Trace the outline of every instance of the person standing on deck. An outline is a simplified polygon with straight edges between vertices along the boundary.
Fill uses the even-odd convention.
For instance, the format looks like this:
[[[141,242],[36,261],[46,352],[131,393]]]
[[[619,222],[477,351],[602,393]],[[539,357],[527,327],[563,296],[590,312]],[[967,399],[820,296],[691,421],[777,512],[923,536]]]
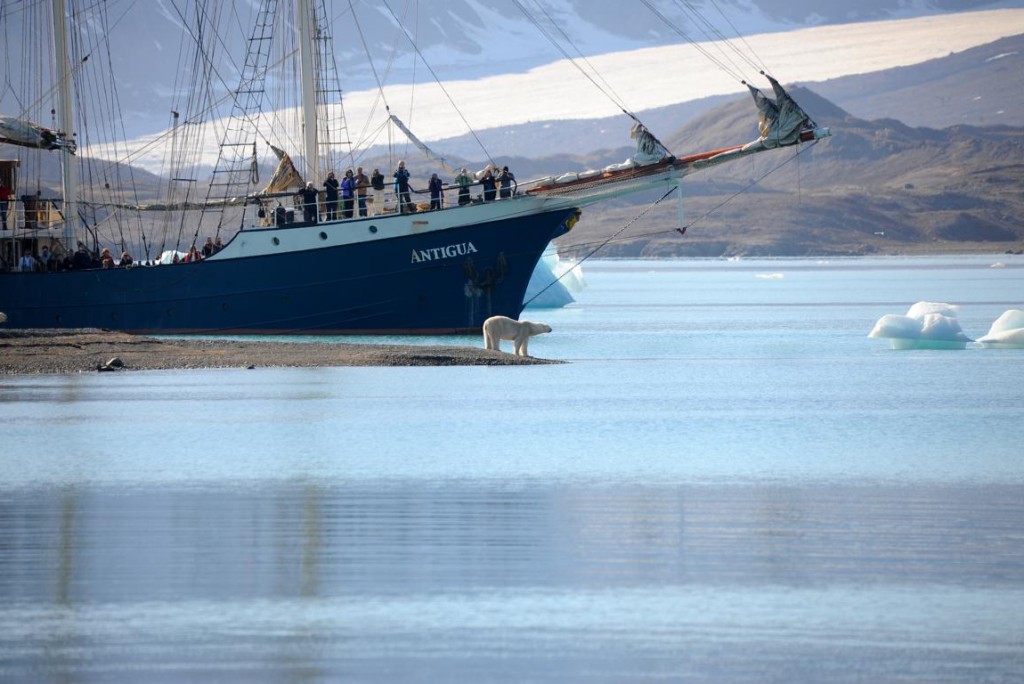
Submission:
[[[483,189],[484,202],[490,202],[496,200],[496,182],[490,167],[488,167],[485,172],[481,182]]]
[[[366,175],[361,167],[357,167],[355,175],[355,184],[357,200],[358,214],[361,217],[367,217],[367,192],[370,185],[369,179]]]
[[[353,212],[354,200],[356,192],[356,181],[352,169],[347,169],[341,183],[342,205],[342,218],[350,220],[353,216]]]
[[[334,172],[330,172],[323,184],[325,189],[325,200],[326,206],[325,210],[326,216],[326,220],[332,221],[337,219],[337,213],[339,194],[339,185]]]
[[[379,168],[375,168],[371,175],[370,181],[373,193],[372,194],[373,214],[377,215],[381,214],[384,208],[384,200],[385,180],[384,176],[380,173]]]
[[[33,272],[35,269],[36,260],[31,252],[27,251],[21,256],[19,263],[19,270],[22,272]]]
[[[398,197],[398,203],[399,209],[402,214],[409,213],[412,209],[410,179],[410,174],[405,165],[405,160],[399,161],[398,169],[394,174],[396,189]]]
[[[473,179],[469,175],[467,169],[463,167],[459,175],[455,178],[455,182],[458,187],[458,205],[463,206],[471,202],[470,193],[470,187],[473,183]]]
[[[443,183],[436,173],[433,173],[429,181],[428,186],[430,194],[430,206],[431,210],[440,210],[443,206]]]
[[[2,221],[2,230],[8,230],[8,214],[9,202],[11,195],[10,189],[0,179],[0,221]]]
[[[304,189],[299,192],[303,208],[304,221],[308,223],[318,223],[318,192],[311,181],[306,184]]]
[[[508,166],[504,166],[499,176],[498,180],[500,188],[499,195],[501,199],[507,199],[512,197],[514,192],[513,183],[514,185],[515,179],[514,174],[510,173]]]

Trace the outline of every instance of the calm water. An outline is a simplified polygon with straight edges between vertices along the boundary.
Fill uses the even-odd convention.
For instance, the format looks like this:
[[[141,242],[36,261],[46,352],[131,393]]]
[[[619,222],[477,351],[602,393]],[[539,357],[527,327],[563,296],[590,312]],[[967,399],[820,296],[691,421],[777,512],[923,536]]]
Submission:
[[[937,259],[587,262],[587,288],[569,309],[527,312],[556,330],[531,342],[531,353],[571,363],[544,367],[265,369],[0,378],[0,682],[567,682],[1020,682],[1024,675],[1024,350],[896,351],[866,336],[877,319],[924,299],[959,304],[965,334],[976,339],[1006,309],[1024,307],[1024,256]],[[481,344],[470,337],[414,341]]]

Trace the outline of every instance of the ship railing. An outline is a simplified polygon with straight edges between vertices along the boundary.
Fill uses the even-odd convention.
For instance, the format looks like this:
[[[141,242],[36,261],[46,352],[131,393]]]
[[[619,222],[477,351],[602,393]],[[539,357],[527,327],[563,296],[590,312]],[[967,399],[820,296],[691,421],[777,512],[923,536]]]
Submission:
[[[5,229],[9,232],[31,232],[56,228],[63,223],[64,217],[61,209],[62,201],[58,198],[45,198],[38,194],[31,195],[11,196],[8,202],[6,221],[0,228]]]
[[[291,225],[303,223],[303,205],[296,200],[298,192],[286,191],[285,192],[261,193],[248,196],[245,201],[246,220],[242,224],[248,229],[260,229],[271,228],[281,225]],[[389,188],[381,193],[382,207],[374,207],[375,197],[372,190],[367,194],[368,216],[385,216],[399,213],[397,194]],[[416,206],[416,213],[431,212],[429,190],[413,188],[411,192],[412,203]],[[442,198],[442,210],[458,208],[459,187],[453,184],[443,186]],[[360,219],[357,201],[353,201],[353,217],[347,218],[342,215],[342,200],[338,199],[337,218],[330,222],[355,220]],[[318,190],[318,223],[327,221],[327,207],[322,190]],[[472,184],[477,192],[471,192],[471,204],[479,204],[483,202],[482,194],[479,190],[480,182]],[[284,211],[284,220],[279,225],[276,214],[279,204]],[[513,196],[524,196],[523,190],[516,190]],[[501,201],[500,195],[494,201]]]

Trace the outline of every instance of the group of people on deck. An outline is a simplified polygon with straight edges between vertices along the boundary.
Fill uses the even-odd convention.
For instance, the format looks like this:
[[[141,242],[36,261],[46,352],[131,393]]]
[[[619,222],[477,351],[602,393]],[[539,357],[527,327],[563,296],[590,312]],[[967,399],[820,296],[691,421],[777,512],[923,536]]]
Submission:
[[[302,220],[307,223],[317,223],[321,220],[331,221],[382,214],[384,210],[385,178],[376,167],[368,177],[360,166],[346,171],[340,182],[333,171],[329,172],[319,191],[311,180],[296,194],[296,205],[302,209]],[[482,186],[482,201],[487,202],[514,197],[516,193],[515,177],[506,165],[496,174],[496,167],[488,166],[479,181],[463,167],[452,185],[446,186],[436,172],[432,174],[425,191],[413,190],[411,183],[411,175],[403,159],[392,176],[392,185],[398,211],[403,214],[416,212],[418,208],[411,198],[413,193],[428,192],[430,196],[430,211],[444,208],[444,194],[446,189],[457,188],[459,207],[472,203],[470,188],[478,184]],[[275,212],[274,222],[280,225],[287,221],[285,208],[279,204]]]
[[[115,261],[109,249],[104,247],[99,253],[90,251],[83,243],[79,243],[76,251],[69,254],[59,247],[52,250],[45,244],[40,247],[38,253],[27,251],[23,253],[18,261],[16,270],[23,272],[35,272],[39,273],[106,268],[113,268],[118,265],[125,266],[132,264],[132,256],[126,251],[122,252],[120,262]]]
[[[365,217],[369,215],[371,203],[375,208],[383,206],[384,176],[375,168],[371,176],[367,176],[361,166],[354,170],[350,169],[345,171],[343,178],[339,181],[332,170],[323,183],[323,219],[327,221],[352,218],[356,216]],[[298,205],[302,207],[304,221],[308,223],[317,223],[321,219],[320,202],[320,192],[310,180],[299,192],[296,197]],[[280,216],[276,222],[282,223]]]
[[[109,248],[103,248],[98,252],[92,251],[83,243],[79,242],[75,252],[68,254],[58,245],[53,251],[48,245],[42,245],[37,253],[26,251],[17,261],[16,270],[23,272],[54,272],[93,269],[111,269],[136,265],[136,261],[127,250],[121,251],[119,260]],[[224,246],[219,236],[215,239],[208,237],[202,249],[193,244],[185,254],[174,251],[171,264],[197,262],[219,252]],[[160,261],[147,262],[143,261],[137,265],[154,265]]]

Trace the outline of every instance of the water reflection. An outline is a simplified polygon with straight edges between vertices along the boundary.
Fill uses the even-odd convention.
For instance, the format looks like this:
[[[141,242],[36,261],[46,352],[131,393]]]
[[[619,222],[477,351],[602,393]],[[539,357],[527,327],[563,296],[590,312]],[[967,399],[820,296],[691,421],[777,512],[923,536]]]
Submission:
[[[301,481],[248,489],[156,489],[134,492],[74,489],[7,491],[1,513],[0,600],[70,606],[85,602],[389,595],[423,592],[465,592],[492,586],[605,586],[659,584],[803,584],[819,582],[889,583],[900,579],[977,586],[1018,584],[1005,570],[1007,564],[1024,566],[1024,548],[988,543],[993,538],[1012,538],[1021,510],[1020,486],[972,486],[868,487],[829,485],[818,488],[751,486],[645,487],[458,486],[386,483],[379,486],[325,486]]]
[[[37,672],[53,672],[52,681],[79,681],[83,672],[112,675],[114,664],[149,680],[215,671],[254,681],[400,673],[419,681],[478,673],[498,663],[515,664],[550,682],[590,662],[608,660],[607,682],[628,669],[630,648],[639,648],[668,671],[684,642],[692,655],[741,642],[752,650],[732,665],[704,665],[733,681],[758,680],[747,660],[784,651],[797,660],[860,661],[866,639],[881,671],[895,663],[884,641],[908,630],[916,637],[900,649],[948,663],[970,653],[1018,673],[1008,647],[1024,623],[1009,607],[1024,595],[1024,548],[1016,541],[1024,500],[1019,486],[629,486],[548,485],[524,480],[511,487],[472,483],[381,482],[346,485],[296,481],[251,488],[44,489],[5,491],[0,505],[0,661],[9,681],[37,681]],[[973,627],[967,644],[950,635],[966,619]]]

